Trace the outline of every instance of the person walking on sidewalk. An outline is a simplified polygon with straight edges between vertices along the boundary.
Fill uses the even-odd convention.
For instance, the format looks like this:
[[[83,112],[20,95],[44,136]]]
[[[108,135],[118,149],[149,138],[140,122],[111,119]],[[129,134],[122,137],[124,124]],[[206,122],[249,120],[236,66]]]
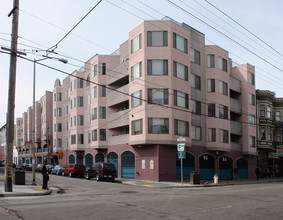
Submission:
[[[46,161],[44,161],[44,164],[42,168],[42,172],[43,180],[42,189],[48,189],[48,183],[49,177],[46,166]]]
[[[238,171],[238,167],[236,166],[233,170],[234,176],[234,180],[239,180]]]
[[[260,173],[258,165],[255,170],[257,181],[259,179]]]

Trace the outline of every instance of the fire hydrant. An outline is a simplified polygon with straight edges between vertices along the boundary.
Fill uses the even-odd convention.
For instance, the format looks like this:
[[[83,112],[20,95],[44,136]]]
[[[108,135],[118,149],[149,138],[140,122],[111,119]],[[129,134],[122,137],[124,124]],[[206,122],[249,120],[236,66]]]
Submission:
[[[218,184],[218,175],[216,174],[214,174],[214,184]]]

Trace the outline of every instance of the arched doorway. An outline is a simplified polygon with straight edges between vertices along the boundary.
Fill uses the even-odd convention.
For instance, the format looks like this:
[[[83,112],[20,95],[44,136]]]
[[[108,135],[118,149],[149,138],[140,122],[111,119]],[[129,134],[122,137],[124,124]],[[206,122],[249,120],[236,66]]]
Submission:
[[[121,177],[124,178],[135,178],[135,156],[133,152],[129,151],[126,151],[122,153],[121,158]]]
[[[116,166],[117,173],[118,175],[118,154],[114,152],[112,152],[108,154],[107,157],[107,162],[110,163],[114,164],[115,168]]]
[[[193,171],[195,171],[195,158],[192,154],[187,152],[186,154],[186,158],[184,159],[183,160],[183,178],[186,179],[190,179],[190,173]],[[176,154],[176,179],[181,179],[181,159],[178,159],[178,154]]]
[[[228,179],[232,179],[232,172],[233,166],[233,162],[231,158],[226,156],[222,156],[224,157],[219,158],[219,179],[228,180]]]
[[[74,155],[70,155],[69,158],[69,164],[75,164],[75,159]]]
[[[104,155],[101,153],[97,153],[95,156],[95,163],[100,162],[104,163]]]
[[[215,158],[208,154],[203,154],[205,155],[200,156],[199,161],[199,167],[200,179],[213,179],[213,177],[215,173]]]
[[[81,154],[77,154],[77,161],[76,159],[77,163],[78,164],[83,165],[83,155]]]
[[[85,164],[86,168],[90,168],[93,164],[93,158],[92,154],[88,153],[85,157]]]
[[[247,179],[249,176],[248,166],[248,162],[247,159],[243,158],[241,158],[237,160],[238,175],[240,179]]]

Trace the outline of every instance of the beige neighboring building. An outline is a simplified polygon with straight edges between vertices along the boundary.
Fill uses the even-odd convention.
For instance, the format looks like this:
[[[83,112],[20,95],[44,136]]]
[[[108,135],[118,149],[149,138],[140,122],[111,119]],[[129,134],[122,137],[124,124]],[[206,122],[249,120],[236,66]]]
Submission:
[[[205,35],[184,23],[179,23],[167,17],[159,21],[144,21],[129,32],[129,37],[112,55],[96,55],[84,63],[83,67],[64,79],[62,83],[56,79],[52,97],[52,120],[48,117],[41,99],[42,117],[49,118],[48,134],[50,142],[50,162],[63,165],[78,163],[85,164],[87,168],[96,162],[111,162],[117,167],[119,177],[159,181],[180,179],[180,161],[177,150],[178,138],[183,137],[185,145],[184,178],[188,179],[192,171],[198,172],[201,179],[212,179],[216,172],[221,179],[231,179],[233,167],[238,166],[240,179],[253,177],[257,161],[256,131],[255,78],[254,66],[247,64],[233,67],[228,51],[214,45],[205,45]],[[42,136],[46,134],[41,123]]]

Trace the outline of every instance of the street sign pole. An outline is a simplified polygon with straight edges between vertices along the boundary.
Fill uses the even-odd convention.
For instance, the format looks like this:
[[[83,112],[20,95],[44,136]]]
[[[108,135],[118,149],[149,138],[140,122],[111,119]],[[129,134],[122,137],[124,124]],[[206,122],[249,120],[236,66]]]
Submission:
[[[181,157],[181,184],[183,187],[183,159]]]
[[[180,143],[177,145],[178,155],[178,156],[181,160],[181,185],[183,185],[183,160],[185,153],[185,138],[181,137],[180,137],[176,140]]]

